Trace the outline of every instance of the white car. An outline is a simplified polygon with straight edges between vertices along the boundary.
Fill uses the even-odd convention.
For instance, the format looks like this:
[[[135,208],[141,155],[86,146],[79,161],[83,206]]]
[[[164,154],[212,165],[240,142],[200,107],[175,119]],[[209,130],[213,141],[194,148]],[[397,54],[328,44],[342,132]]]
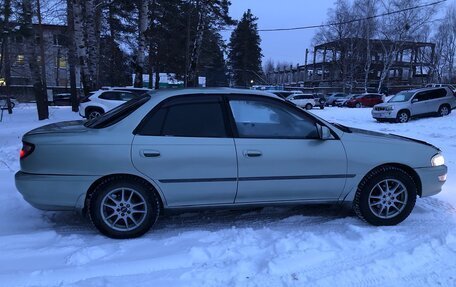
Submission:
[[[96,118],[114,108],[138,96],[133,93],[127,91],[107,90],[100,90],[95,92],[91,95],[82,99],[79,106],[79,112],[80,116],[85,118],[90,119]]]
[[[286,99],[289,101],[300,107],[304,108],[307,110],[308,110],[312,109],[315,105],[315,99],[313,95],[311,94],[293,94],[295,95],[291,95]]]

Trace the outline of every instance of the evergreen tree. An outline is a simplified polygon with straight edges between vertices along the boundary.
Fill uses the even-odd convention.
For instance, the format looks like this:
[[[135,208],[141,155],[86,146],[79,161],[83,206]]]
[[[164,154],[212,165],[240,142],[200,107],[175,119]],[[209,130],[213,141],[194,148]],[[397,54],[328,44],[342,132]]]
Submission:
[[[252,80],[255,82],[261,81],[262,69],[261,61],[262,57],[261,49],[260,45],[261,41],[258,31],[256,20],[258,19],[253,15],[249,9],[244,14],[242,18],[233,32],[230,39],[229,50],[229,62],[233,74],[235,85],[240,86],[244,86],[246,87],[250,85]]]

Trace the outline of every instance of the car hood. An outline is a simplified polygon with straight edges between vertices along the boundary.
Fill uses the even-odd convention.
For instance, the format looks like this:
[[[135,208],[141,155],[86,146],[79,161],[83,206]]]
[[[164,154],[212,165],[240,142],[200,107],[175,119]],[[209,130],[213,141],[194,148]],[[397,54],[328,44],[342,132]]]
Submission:
[[[378,132],[360,129],[349,127],[351,128],[349,128],[352,134],[357,135],[367,136],[377,138],[389,139],[394,140],[404,141],[408,142],[412,142],[428,146],[440,151],[440,149],[431,144],[424,141],[419,140],[394,134],[389,134]]]
[[[27,133],[26,135],[48,134],[63,133],[78,133],[85,132],[89,129],[84,126],[85,121],[81,120],[77,120],[79,121],[68,121],[55,123],[43,126],[32,130]]]

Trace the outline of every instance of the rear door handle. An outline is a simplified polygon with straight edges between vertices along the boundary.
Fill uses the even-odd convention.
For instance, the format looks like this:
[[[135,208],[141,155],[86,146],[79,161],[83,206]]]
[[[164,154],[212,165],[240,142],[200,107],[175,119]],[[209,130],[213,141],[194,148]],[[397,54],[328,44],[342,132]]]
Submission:
[[[257,150],[248,150],[244,151],[244,156],[247,157],[258,157],[262,156],[262,152]]]
[[[142,150],[141,152],[142,156],[147,158],[160,157],[160,155],[161,155],[159,151],[155,150]]]

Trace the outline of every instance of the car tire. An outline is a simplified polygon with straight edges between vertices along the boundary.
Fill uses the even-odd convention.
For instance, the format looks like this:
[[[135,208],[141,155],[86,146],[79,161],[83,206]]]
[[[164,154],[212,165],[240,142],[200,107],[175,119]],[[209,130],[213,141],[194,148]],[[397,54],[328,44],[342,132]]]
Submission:
[[[89,119],[93,119],[97,118],[105,113],[104,112],[102,109],[98,108],[88,108],[86,111],[86,118]]]
[[[355,107],[357,108],[361,108],[362,106],[362,104],[358,102],[359,103],[356,103]]]
[[[445,116],[449,115],[451,113],[451,109],[447,104],[446,106],[445,104],[440,106],[438,112],[438,116],[442,117]]]
[[[385,166],[370,172],[361,182],[358,187],[353,204],[353,208],[358,217],[370,224],[377,226],[387,226],[396,225],[403,221],[409,216],[415,205],[417,194],[417,187],[415,182],[411,176],[406,172],[399,168],[391,166]]]
[[[311,110],[313,108],[312,104],[306,104],[305,107],[306,110]]]
[[[158,196],[154,189],[147,183],[144,180],[122,176],[108,178],[97,185],[88,197],[88,202],[87,206],[90,219],[94,226],[103,234],[111,238],[120,239],[134,238],[142,235],[148,231],[155,223],[159,217],[160,209],[160,201]]]
[[[399,111],[396,117],[396,122],[399,123],[407,123],[410,119],[410,115],[408,111],[404,110],[400,111]]]
[[[326,107],[324,105],[320,105],[320,109],[322,110]]]

